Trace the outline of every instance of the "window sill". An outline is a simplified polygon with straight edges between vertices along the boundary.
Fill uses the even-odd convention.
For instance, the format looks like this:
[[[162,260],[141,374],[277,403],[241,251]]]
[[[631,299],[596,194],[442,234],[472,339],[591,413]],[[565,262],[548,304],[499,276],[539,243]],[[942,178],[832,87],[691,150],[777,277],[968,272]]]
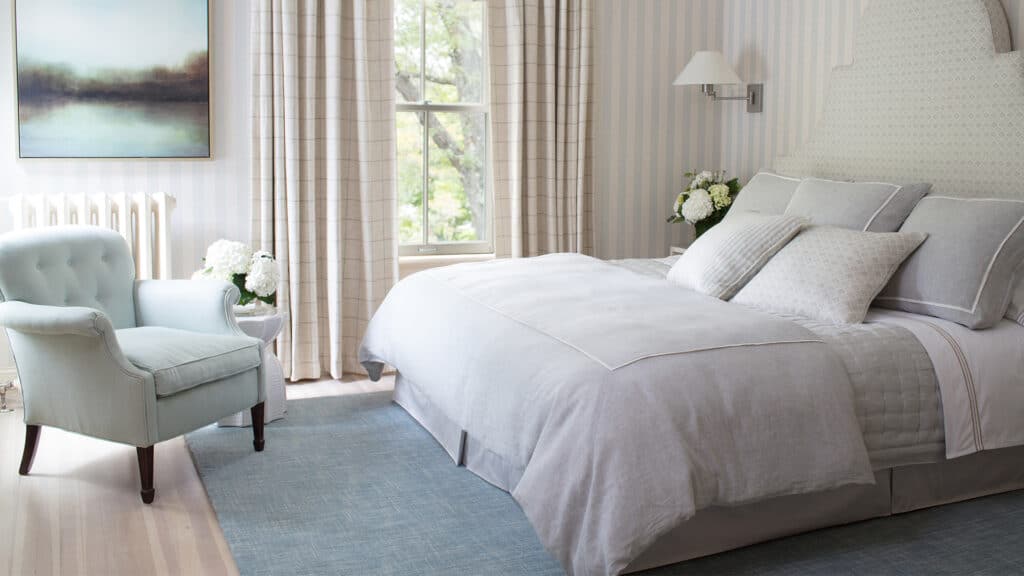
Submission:
[[[405,256],[399,256],[399,277],[403,278],[413,273],[432,268],[467,262],[481,262],[496,259],[493,253],[488,254],[456,254]]]

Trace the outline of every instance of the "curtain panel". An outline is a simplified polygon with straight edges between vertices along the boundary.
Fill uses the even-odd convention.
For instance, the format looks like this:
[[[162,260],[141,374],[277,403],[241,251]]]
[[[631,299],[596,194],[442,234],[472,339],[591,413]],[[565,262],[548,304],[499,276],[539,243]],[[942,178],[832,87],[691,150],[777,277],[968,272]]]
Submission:
[[[495,248],[498,256],[531,256],[553,252],[593,252],[592,203],[593,191],[590,138],[592,127],[593,6],[591,0],[488,0],[495,230]]]
[[[261,249],[272,251],[280,263],[283,279],[278,294],[278,307],[289,316],[277,344],[286,377],[292,380],[319,378],[325,372],[338,379],[345,372],[364,372],[357,360],[357,349],[369,319],[397,278],[397,242],[395,234],[395,152],[392,0],[253,0],[251,35],[253,93],[252,158],[253,239]]]

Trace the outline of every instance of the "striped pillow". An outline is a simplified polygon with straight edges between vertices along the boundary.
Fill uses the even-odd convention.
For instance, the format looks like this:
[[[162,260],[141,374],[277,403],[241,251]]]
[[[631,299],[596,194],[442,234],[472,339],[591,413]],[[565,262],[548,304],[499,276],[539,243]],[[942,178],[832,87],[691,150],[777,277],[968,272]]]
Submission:
[[[807,225],[807,220],[802,217],[739,211],[731,211],[729,217],[709,230],[694,242],[671,268],[667,276],[668,280],[681,286],[727,301],[740,290],[761,268],[777,252]]]

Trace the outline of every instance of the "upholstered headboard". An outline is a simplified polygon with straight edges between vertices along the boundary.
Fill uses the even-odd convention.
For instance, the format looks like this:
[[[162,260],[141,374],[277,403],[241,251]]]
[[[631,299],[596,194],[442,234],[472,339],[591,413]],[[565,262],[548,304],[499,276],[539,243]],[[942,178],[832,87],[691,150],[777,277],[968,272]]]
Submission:
[[[1011,52],[1011,36],[1000,0],[876,0],[869,5],[856,36],[853,65],[834,69],[822,117],[809,140],[791,155],[777,160],[775,167],[780,173],[798,176],[812,175],[840,179],[932,182],[934,194],[1024,198],[1024,51]]]

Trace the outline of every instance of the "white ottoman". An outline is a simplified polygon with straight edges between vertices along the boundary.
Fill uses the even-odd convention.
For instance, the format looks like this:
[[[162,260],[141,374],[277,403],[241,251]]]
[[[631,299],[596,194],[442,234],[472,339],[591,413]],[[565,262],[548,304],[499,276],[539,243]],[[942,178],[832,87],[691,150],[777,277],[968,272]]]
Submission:
[[[264,357],[263,377],[266,394],[264,410],[266,423],[283,418],[286,412],[286,390],[281,363],[273,353],[271,345],[282,330],[285,316],[271,308],[270,312],[262,315],[237,316],[236,320],[243,331],[248,335],[262,340],[266,346]],[[251,413],[247,410],[225,418],[218,422],[218,426],[251,426]]]

